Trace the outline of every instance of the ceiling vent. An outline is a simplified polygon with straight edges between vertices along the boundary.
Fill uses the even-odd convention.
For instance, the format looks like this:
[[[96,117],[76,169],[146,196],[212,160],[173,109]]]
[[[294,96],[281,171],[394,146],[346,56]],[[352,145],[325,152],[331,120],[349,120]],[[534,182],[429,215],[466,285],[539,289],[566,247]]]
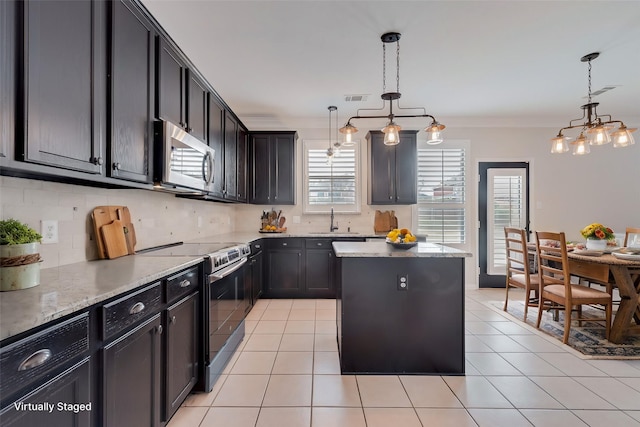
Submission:
[[[591,93],[591,97],[596,96],[611,90],[616,88],[618,86],[607,86],[600,89]],[[582,97],[586,99],[588,97]]]
[[[348,95],[345,95],[344,98],[345,102],[363,102],[367,101],[368,95],[369,94],[352,94]]]

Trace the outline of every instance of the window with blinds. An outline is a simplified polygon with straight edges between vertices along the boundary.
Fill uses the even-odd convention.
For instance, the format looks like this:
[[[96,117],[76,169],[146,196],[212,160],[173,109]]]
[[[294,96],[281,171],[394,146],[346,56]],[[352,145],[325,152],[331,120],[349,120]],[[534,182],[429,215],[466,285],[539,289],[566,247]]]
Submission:
[[[306,181],[305,192],[305,212],[327,212],[333,207],[338,212],[359,212],[358,183],[358,146],[340,149],[339,154],[335,155],[331,163],[327,161],[326,153],[328,146],[328,141],[305,141],[305,177]]]
[[[418,146],[418,195],[417,218],[417,234],[422,235],[427,234],[427,241],[443,243],[465,243],[466,239],[466,151],[465,147],[457,148],[435,148],[421,142]]]

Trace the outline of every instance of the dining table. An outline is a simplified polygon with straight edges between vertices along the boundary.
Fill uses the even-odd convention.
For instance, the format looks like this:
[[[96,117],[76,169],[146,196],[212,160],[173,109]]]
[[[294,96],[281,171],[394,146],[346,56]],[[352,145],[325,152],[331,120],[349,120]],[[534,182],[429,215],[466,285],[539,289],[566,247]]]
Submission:
[[[614,343],[622,344],[630,333],[640,333],[640,259],[621,259],[610,253],[605,253],[599,256],[583,254],[578,251],[568,252],[570,274],[597,283],[605,285],[610,284],[618,289],[620,297],[620,304],[614,318],[610,333],[609,340]]]

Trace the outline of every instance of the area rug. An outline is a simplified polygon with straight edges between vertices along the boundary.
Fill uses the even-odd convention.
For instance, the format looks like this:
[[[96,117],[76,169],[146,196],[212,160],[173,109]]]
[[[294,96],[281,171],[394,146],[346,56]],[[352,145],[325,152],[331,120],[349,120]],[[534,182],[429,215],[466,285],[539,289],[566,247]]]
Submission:
[[[589,358],[596,359],[640,359],[640,335],[629,335],[623,343],[615,344],[605,340],[605,332],[603,323],[584,321],[581,328],[576,320],[572,323],[568,345]],[[558,321],[553,321],[553,311],[544,310],[540,330],[562,342],[564,330],[564,313],[560,312]],[[524,302],[510,299],[507,313],[513,317],[516,321],[523,322],[524,310]],[[605,316],[603,311],[591,306],[583,306],[583,317],[597,318]],[[538,312],[537,307],[529,307],[527,320],[527,324],[535,328]],[[490,306],[497,311],[504,313],[503,309],[504,301],[490,301]]]

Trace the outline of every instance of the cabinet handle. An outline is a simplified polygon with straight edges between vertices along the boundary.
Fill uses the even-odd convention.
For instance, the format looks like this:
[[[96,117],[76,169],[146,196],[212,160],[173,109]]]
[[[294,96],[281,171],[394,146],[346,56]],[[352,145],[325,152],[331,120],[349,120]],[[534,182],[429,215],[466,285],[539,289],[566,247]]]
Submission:
[[[322,246],[322,243],[319,243],[318,241],[317,246]]]
[[[255,246],[256,249],[260,249],[261,247],[262,246],[258,244],[256,245]]]
[[[389,196],[389,200],[392,200],[393,198],[393,196]]]
[[[157,334],[161,335],[163,333],[163,329],[162,325],[158,325],[157,330],[156,328]]]
[[[113,164],[113,169],[115,170],[119,170],[121,168],[121,164],[118,162],[117,162]]]
[[[95,165],[103,165],[104,162],[102,157],[92,157],[90,160],[91,163]]]
[[[182,289],[183,288],[187,287],[191,285],[191,283],[190,281],[185,279],[186,280],[182,280],[179,285]]]
[[[174,316],[176,315],[172,316],[170,320],[171,324],[175,324],[176,322],[176,316]]]
[[[137,314],[141,312],[145,309],[145,305],[141,302],[138,302],[132,306],[129,311],[130,314],[132,315]]]
[[[287,246],[288,245],[285,241],[284,243],[283,241],[282,246]]]
[[[35,368],[43,364],[50,358],[52,354],[49,349],[42,349],[35,352],[28,357],[23,361],[19,364],[18,371],[23,371]]]

